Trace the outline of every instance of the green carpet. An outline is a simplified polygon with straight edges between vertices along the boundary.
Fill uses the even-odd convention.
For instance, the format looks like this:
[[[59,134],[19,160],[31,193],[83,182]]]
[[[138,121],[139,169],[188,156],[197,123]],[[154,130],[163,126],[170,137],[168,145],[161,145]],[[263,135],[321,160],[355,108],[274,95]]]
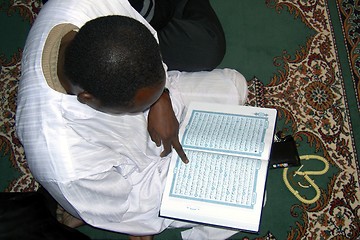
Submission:
[[[240,233],[230,239],[358,239],[360,235],[360,197],[359,176],[360,126],[359,122],[360,98],[360,80],[359,29],[359,0],[282,1],[272,0],[257,1],[251,0],[211,0],[224,28],[227,40],[227,52],[223,61],[219,67],[236,68],[248,79],[250,92],[248,104],[267,107],[275,107],[279,112],[277,129],[294,136],[300,155],[321,155],[329,162],[330,168],[325,174],[311,177],[320,188],[320,198],[312,204],[301,203],[288,189],[283,182],[283,169],[269,170],[267,186],[267,200],[263,213],[260,234]],[[41,6],[37,0],[2,0],[0,4],[0,24],[2,33],[0,43],[0,89],[1,93],[0,150],[0,190],[8,192],[33,191],[38,187],[27,167],[22,147],[16,137],[14,130],[16,91],[21,69],[20,62],[22,49],[29,29]],[[305,198],[312,199],[315,195],[314,189],[300,176],[293,176],[296,169],[289,168],[288,178],[293,187]],[[128,239],[125,235],[111,233],[82,226],[81,231],[86,233],[94,239]],[[302,171],[318,171],[323,169],[323,163],[313,160],[301,162],[304,166]],[[179,230],[166,230],[154,239],[181,239]]]

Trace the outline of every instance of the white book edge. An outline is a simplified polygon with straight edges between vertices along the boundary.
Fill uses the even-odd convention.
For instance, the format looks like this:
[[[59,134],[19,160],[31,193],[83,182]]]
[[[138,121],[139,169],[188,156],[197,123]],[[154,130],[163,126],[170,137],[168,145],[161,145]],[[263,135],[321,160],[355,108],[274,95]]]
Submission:
[[[191,104],[188,109],[188,113],[185,118],[182,126],[180,130],[180,136],[182,137],[185,130],[184,126],[188,123],[190,116],[190,112],[195,109],[205,109],[209,111],[234,114],[238,114],[250,116],[259,113],[260,109],[262,113],[269,114],[270,119],[275,118],[269,122],[269,126],[266,133],[266,139],[264,140],[267,144],[262,156],[261,166],[258,173],[256,184],[256,199],[251,208],[241,207],[201,201],[196,200],[172,197],[170,195],[171,187],[174,174],[173,170],[179,159],[175,151],[172,156],[167,179],[160,210],[160,216],[189,221],[215,225],[254,232],[258,232],[259,228],[263,205],[266,180],[267,176],[269,159],[275,126],[276,113],[276,109],[260,108],[245,106],[216,104],[212,104],[196,102]]]

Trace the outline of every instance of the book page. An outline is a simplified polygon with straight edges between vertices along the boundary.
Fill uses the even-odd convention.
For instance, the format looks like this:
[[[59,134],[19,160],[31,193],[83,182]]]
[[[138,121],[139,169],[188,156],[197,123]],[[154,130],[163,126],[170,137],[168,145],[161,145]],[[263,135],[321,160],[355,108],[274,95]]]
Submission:
[[[269,159],[274,132],[276,115],[276,110],[272,109],[258,108],[246,106],[213,104],[209,105],[205,103],[194,102],[190,105],[184,122],[180,130],[181,142],[184,149],[198,150],[235,155],[265,160]]]
[[[239,154],[257,157],[260,157],[264,149],[264,138],[269,121],[266,115],[246,116],[238,114],[220,113],[204,111],[194,110],[191,115],[182,140],[183,148],[198,150],[211,151],[229,154]]]
[[[189,164],[185,164],[178,158],[176,162],[170,193],[170,196],[198,201],[248,208],[252,208],[256,202],[256,184],[258,172],[261,166],[261,160],[228,155],[221,155],[214,153],[201,152],[197,151],[185,150],[188,157],[191,160]]]
[[[256,232],[259,228],[261,214],[264,201],[265,188],[268,166],[268,161],[246,158],[252,161],[251,165],[256,168],[255,172],[249,167],[239,165],[241,170],[233,171],[227,175],[223,172],[214,174],[215,168],[207,172],[207,166],[197,166],[194,160],[190,160],[189,164],[184,164],[176,154],[176,160],[170,162],[168,177],[163,196],[160,212],[160,216],[195,222],[205,223]],[[228,167],[225,163],[224,170]],[[221,193],[215,193],[215,189]],[[198,172],[195,175],[192,171]],[[222,180],[218,181],[219,178],[223,178]],[[238,180],[243,183],[237,183]],[[220,181],[224,185],[222,187]]]

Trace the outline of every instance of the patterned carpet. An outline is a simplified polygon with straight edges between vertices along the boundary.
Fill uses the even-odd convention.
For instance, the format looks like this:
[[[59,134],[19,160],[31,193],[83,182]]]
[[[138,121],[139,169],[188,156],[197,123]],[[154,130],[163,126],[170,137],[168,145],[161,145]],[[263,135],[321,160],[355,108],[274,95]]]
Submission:
[[[230,57],[238,49],[237,40],[228,32],[228,52],[221,66],[236,68],[249,79],[250,96],[248,104],[276,108],[279,112],[277,130],[293,135],[296,141],[300,155],[312,155],[323,156],[329,164],[329,170],[321,175],[309,175],[320,189],[320,198],[312,204],[302,203],[291,193],[284,183],[282,169],[269,170],[267,189],[267,201],[264,209],[260,234],[240,233],[231,239],[360,239],[360,190],[359,183],[360,119],[359,115],[360,105],[360,73],[359,0],[346,0],[287,1],[267,0],[261,2],[262,8],[280,16],[285,14],[292,15],[294,21],[300,21],[311,33],[302,46],[297,47],[296,51],[285,50],[280,54],[272,56],[273,61],[272,65],[278,70],[268,78],[258,78],[257,70],[254,66],[252,71],[241,71],[241,66]],[[0,147],[0,183],[1,191],[10,192],[33,191],[37,189],[38,185],[29,172],[22,147],[15,135],[15,117],[17,86],[21,71],[20,63],[22,50],[27,33],[42,5],[37,0],[5,0],[0,2],[0,20],[2,35],[0,42],[0,86],[1,96]],[[294,174],[295,169],[290,168],[287,175],[290,183],[304,198],[311,199],[316,195],[315,190],[304,177]],[[213,0],[224,26],[225,32],[229,31],[227,18],[228,12],[223,12],[220,6],[231,3],[236,5],[236,1],[221,2]],[[302,161],[303,167],[302,171],[322,171],[324,163],[312,159],[308,161]],[[83,231],[92,235],[94,239],[104,238],[104,232],[85,227]],[[167,230],[155,239],[169,239],[172,230]],[[112,234],[105,238],[122,239],[121,235]],[[256,4],[249,0],[249,5]]]
[[[360,11],[359,0],[355,1],[338,0],[338,8],[344,35],[345,35],[345,43],[348,56],[348,60],[351,68],[351,75],[356,93],[357,99],[357,105],[360,110],[360,39],[359,35],[360,29]]]
[[[298,144],[300,154],[309,154],[309,149],[313,149],[313,154],[325,156],[330,165],[330,169],[328,173],[322,176],[311,176],[321,189],[320,199],[313,204],[293,204],[289,210],[292,216],[297,219],[295,224],[287,233],[287,239],[360,239],[360,225],[359,218],[360,214],[359,165],[355,141],[359,142],[359,82],[360,59],[359,54],[359,2],[347,1],[337,1],[337,5],[345,39],[348,60],[351,67],[351,76],[347,72],[346,66],[341,65],[339,49],[342,42],[337,42],[329,9],[326,1],[311,1],[303,4],[300,2],[296,4],[292,1],[268,1],[268,5],[278,11],[289,11],[300,19],[317,33],[307,41],[306,46],[301,49],[293,56],[285,52],[282,56],[274,59],[275,63],[280,60],[285,67],[271,79],[270,83],[264,86],[261,82],[254,82],[256,89],[260,89],[263,96],[257,100],[262,106],[278,108],[280,119],[285,122],[282,131],[286,130],[293,135]],[[347,84],[354,88],[356,95],[352,96],[348,94]],[[307,188],[294,187],[301,194],[306,194]],[[309,167],[313,170],[319,170],[323,168]],[[350,118],[352,110],[354,119]],[[259,239],[266,239],[271,235],[267,236]]]

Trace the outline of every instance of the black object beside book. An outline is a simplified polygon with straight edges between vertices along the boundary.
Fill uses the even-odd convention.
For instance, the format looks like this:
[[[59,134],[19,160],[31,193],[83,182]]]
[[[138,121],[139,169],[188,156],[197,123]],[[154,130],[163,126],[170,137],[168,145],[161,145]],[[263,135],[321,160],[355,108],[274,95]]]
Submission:
[[[297,150],[296,143],[293,137],[289,135],[288,136],[282,137],[278,137],[278,140],[274,142],[271,150],[270,159],[270,168],[274,169],[277,168],[284,168],[289,167],[300,166],[300,158]],[[277,136],[280,134],[278,133],[275,135]]]

